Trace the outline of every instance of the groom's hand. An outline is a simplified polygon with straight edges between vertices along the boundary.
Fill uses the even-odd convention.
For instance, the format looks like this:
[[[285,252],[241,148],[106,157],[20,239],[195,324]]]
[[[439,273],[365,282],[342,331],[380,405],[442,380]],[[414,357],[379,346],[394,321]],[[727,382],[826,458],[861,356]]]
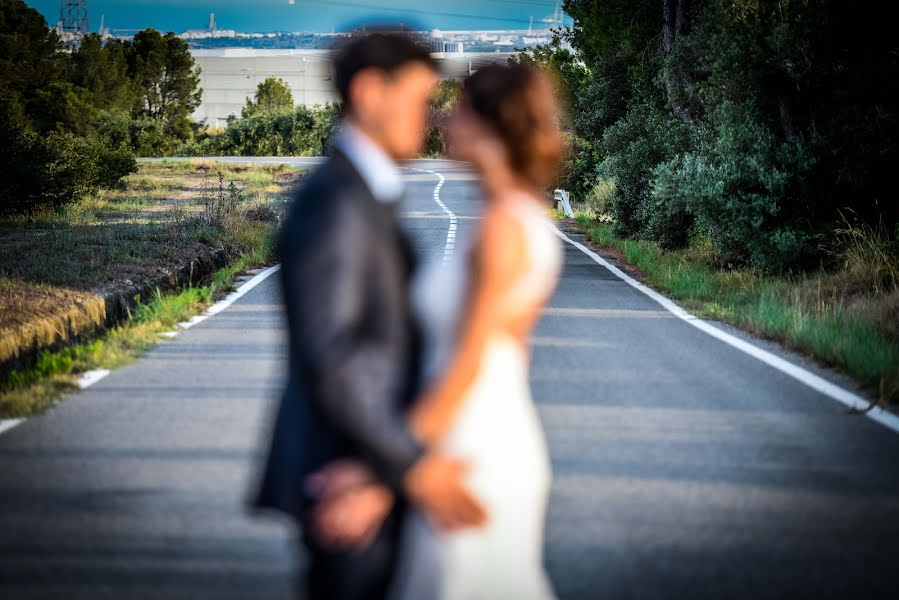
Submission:
[[[314,512],[314,531],[320,542],[336,550],[364,550],[372,543],[393,505],[393,496],[387,488],[377,483],[371,483],[349,490],[338,496],[320,502]]]
[[[313,512],[312,527],[320,543],[335,550],[363,550],[371,544],[394,503],[393,494],[384,486],[379,483],[372,472],[360,462],[349,460],[336,460],[319,471],[307,477],[305,483],[306,492],[319,501]]]
[[[417,462],[407,473],[405,481],[406,493],[410,500],[426,513],[439,529],[449,530],[481,526],[486,522],[487,516],[484,508],[467,489],[462,482],[467,467],[464,463],[439,454],[428,453]]]

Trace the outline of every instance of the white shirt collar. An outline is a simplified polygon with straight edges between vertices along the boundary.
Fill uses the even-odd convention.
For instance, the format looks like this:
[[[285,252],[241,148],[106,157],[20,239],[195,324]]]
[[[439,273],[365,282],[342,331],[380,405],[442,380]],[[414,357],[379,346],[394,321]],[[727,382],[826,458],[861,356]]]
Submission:
[[[398,201],[401,197],[403,192],[403,182],[398,168],[394,161],[376,144],[365,134],[356,127],[349,123],[344,123],[335,140],[336,147],[345,154],[362,178],[375,198],[381,202],[390,203]]]

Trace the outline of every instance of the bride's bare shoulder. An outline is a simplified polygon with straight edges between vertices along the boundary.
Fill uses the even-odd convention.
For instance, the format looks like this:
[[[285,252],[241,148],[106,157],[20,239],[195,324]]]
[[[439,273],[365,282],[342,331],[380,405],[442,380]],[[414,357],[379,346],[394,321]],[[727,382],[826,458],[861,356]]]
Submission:
[[[483,217],[482,237],[490,237],[489,242],[498,243],[502,241],[507,242],[524,234],[522,225],[519,215],[521,200],[511,196],[496,198],[489,203],[484,212]]]
[[[501,191],[494,199],[493,204],[503,208],[507,210],[516,211],[529,206],[537,206],[541,203],[542,199],[538,194],[530,190],[514,187]]]
[[[526,233],[523,222],[515,215],[515,206],[498,200],[488,206],[483,215],[479,238],[476,245],[477,261],[482,271],[492,273],[501,278],[519,272],[524,266],[523,258],[526,252]]]
[[[511,190],[502,196],[495,198],[488,210],[490,214],[489,218],[493,221],[495,226],[521,231],[524,237],[530,237],[533,232],[534,226],[549,217],[542,198],[528,191]]]

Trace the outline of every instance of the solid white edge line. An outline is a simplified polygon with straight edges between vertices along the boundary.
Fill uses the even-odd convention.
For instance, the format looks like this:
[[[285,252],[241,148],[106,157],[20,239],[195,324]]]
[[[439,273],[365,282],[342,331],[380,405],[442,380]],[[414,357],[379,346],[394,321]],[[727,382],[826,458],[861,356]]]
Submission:
[[[93,385],[107,376],[111,371],[104,369],[97,369],[83,372],[76,382],[79,389],[83,390]],[[0,435],[11,430],[26,421],[26,418],[16,418],[14,419],[8,419],[0,420]]]
[[[77,382],[78,387],[83,390],[93,385],[107,376],[112,372],[107,369],[96,369],[94,370],[87,371],[81,374]]]
[[[27,419],[21,418],[17,419],[12,419],[0,420],[0,435],[10,430],[24,422]]]
[[[822,394],[848,407],[858,410],[866,410],[870,405],[870,401],[776,355],[722,330],[690,313],[665,296],[637,281],[583,245],[571,239],[554,226],[550,225],[551,229],[563,240],[578,249],[619,278],[657,303],[677,317],[694,327],[740,351],[751,356]],[[899,433],[899,416],[875,406],[863,414],[869,418],[895,432]]]
[[[244,283],[233,292],[207,309],[203,314],[192,317],[189,321],[177,324],[183,329],[187,329],[219,313],[230,306],[239,299],[270,276],[279,270],[281,266],[279,263],[262,271]]]
[[[219,313],[280,269],[280,263],[264,270],[243,284],[225,298],[208,309],[204,315],[197,315],[187,322],[179,324],[184,330],[203,320],[209,317]],[[111,373],[110,369],[96,369],[81,374],[77,382],[78,387],[83,390],[93,385]],[[27,420],[23,418],[0,420],[0,435],[12,429]],[[177,332],[167,332],[164,334],[171,334]]]

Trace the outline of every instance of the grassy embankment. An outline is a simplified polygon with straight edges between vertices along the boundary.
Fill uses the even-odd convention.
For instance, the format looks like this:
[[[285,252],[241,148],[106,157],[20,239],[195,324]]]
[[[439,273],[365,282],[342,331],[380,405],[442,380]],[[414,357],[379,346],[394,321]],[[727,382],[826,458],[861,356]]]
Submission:
[[[890,243],[888,237],[870,229],[849,227],[841,233],[843,247],[835,262],[837,268],[793,275],[771,276],[748,270],[724,270],[714,265],[709,247],[698,241],[682,251],[665,251],[652,242],[624,239],[615,236],[610,222],[601,222],[591,214],[581,214],[575,220],[593,244],[618,251],[628,263],[640,271],[646,283],[669,294],[698,316],[726,322],[805,353],[825,364],[842,370],[855,378],[884,404],[899,402],[899,250]]]
[[[271,261],[272,237],[287,191],[299,177],[297,172],[281,167],[218,166],[212,163],[141,164],[139,172],[127,178],[122,189],[100,193],[58,212],[31,219],[0,223],[0,361],[6,361],[35,348],[47,348],[35,360],[5,374],[0,382],[0,417],[24,416],[43,412],[67,392],[76,389],[77,374],[96,368],[115,368],[127,363],[160,341],[160,334],[205,309],[215,298],[229,289],[234,276],[242,271]],[[126,296],[149,285],[151,291],[127,309],[130,318],[104,331],[109,296]],[[194,278],[193,265],[205,265],[211,276]],[[178,279],[187,269],[188,281]],[[162,290],[153,283],[164,281]]]

